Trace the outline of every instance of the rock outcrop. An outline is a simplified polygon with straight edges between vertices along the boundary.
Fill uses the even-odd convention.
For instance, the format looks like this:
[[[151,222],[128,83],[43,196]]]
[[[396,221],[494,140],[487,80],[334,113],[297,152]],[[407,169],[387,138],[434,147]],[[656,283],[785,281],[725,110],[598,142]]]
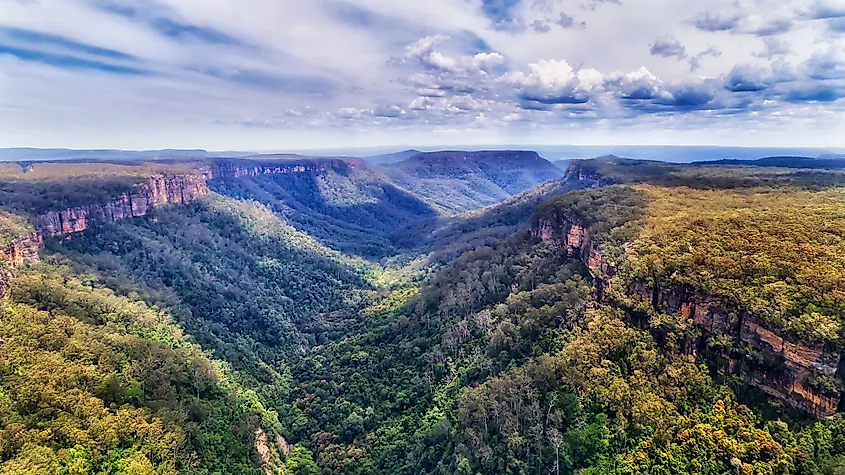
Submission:
[[[136,192],[123,194],[118,200],[104,204],[94,204],[45,213],[36,218],[36,227],[43,236],[59,236],[87,229],[92,221],[105,222],[113,222],[132,217],[144,216],[155,206],[165,204],[184,204],[194,200],[208,192],[204,176],[198,175],[157,175],[149,177],[148,181],[139,185]]]
[[[600,175],[594,170],[584,165],[583,162],[577,161],[573,161],[568,168],[564,175],[563,180],[565,181],[581,183],[585,188],[600,188],[614,184],[612,181]]]
[[[693,289],[678,287],[662,288],[660,282],[614,282],[625,287],[627,294],[651,307],[656,311],[693,320],[701,334],[681,343],[682,350],[693,356],[700,355],[712,363],[720,374],[731,374],[739,376],[747,383],[819,419],[834,414],[839,410],[841,395],[837,390],[820,389],[811,382],[823,378],[842,381],[841,349],[821,342],[797,340],[781,331],[766,325],[740,307],[718,296],[700,294]],[[579,256],[596,280],[597,294],[602,297],[610,279],[617,273],[617,267],[607,259],[600,246],[596,245],[583,225],[559,217],[539,219],[532,227],[532,234],[539,239],[556,241],[569,256]],[[727,346],[714,345],[714,336],[727,335],[731,343]],[[629,308],[629,314],[634,315],[638,310]]]
[[[250,163],[245,160],[219,160],[195,173],[179,174],[159,174],[151,176],[131,193],[125,193],[116,200],[108,203],[97,203],[49,212],[35,217],[35,233],[16,239],[0,252],[0,261],[4,261],[13,266],[18,266],[28,261],[37,261],[45,237],[54,237],[87,230],[93,222],[105,223],[119,221],[127,218],[144,216],[154,207],[165,204],[186,204],[208,193],[207,181],[211,180],[252,176],[295,173],[323,173],[330,169],[340,172],[345,172],[358,166],[355,160],[329,159],[316,159]]]
[[[8,245],[6,249],[0,251],[0,258],[13,266],[17,266],[29,260],[37,260],[39,251],[43,244],[43,235],[38,232],[17,239]]]

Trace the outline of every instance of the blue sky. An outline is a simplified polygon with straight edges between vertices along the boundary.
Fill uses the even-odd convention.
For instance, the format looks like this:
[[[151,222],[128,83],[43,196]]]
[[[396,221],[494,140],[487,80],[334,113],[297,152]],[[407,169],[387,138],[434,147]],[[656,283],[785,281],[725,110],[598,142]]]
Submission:
[[[693,2],[673,0],[263,0],[7,0],[0,3],[0,146],[145,148],[180,147],[253,150],[342,146],[457,144],[683,144],[809,146],[845,146],[845,0],[709,0]]]

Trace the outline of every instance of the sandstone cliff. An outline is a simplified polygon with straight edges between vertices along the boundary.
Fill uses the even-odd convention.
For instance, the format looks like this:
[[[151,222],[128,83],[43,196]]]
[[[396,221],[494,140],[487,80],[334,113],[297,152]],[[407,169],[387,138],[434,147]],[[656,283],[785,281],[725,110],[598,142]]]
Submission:
[[[584,262],[595,279],[598,294],[601,299],[610,284],[619,286],[632,300],[663,314],[669,314],[693,321],[700,333],[680,343],[683,351],[692,356],[700,355],[712,363],[720,374],[731,374],[739,376],[748,383],[796,408],[819,418],[831,415],[839,410],[841,396],[838,391],[820,390],[811,382],[820,378],[842,380],[841,348],[819,342],[798,340],[774,328],[765,325],[747,311],[719,296],[702,294],[690,288],[674,286],[663,288],[658,280],[647,282],[621,282],[622,277],[617,275],[617,266],[608,260],[600,245],[596,245],[583,223],[573,222],[563,215],[547,215],[536,220],[531,232],[538,239],[556,241],[569,256],[577,256]],[[640,311],[629,302],[612,302],[626,308],[634,321]],[[732,344],[726,346],[716,344],[714,337],[727,335]],[[662,336],[659,329],[649,327],[659,342]]]
[[[330,159],[296,160],[256,162],[252,163],[246,160],[218,160],[192,174],[160,174],[151,176],[132,193],[124,194],[114,201],[107,203],[96,203],[45,213],[34,218],[36,233],[19,238],[0,251],[0,260],[16,267],[27,261],[38,260],[44,238],[59,236],[86,230],[94,222],[115,222],[127,218],[144,216],[155,206],[166,204],[183,204],[191,202],[208,193],[207,180],[276,174],[299,173],[321,173],[331,169],[342,173],[359,165],[353,160]]]

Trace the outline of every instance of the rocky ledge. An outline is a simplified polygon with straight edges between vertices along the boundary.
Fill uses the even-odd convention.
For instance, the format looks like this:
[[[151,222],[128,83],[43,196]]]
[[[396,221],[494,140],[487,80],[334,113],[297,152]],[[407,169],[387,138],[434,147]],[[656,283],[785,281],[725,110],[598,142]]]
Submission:
[[[633,300],[656,311],[694,321],[699,333],[680,343],[681,349],[689,355],[703,357],[713,365],[719,374],[737,375],[749,384],[817,418],[827,417],[839,411],[842,399],[839,390],[817,384],[821,380],[842,381],[843,363],[841,356],[841,348],[829,343],[799,340],[763,323],[742,308],[714,295],[703,295],[690,288],[674,287],[665,288],[658,282],[618,282],[617,265],[608,260],[600,245],[595,244],[584,225],[561,218],[553,219],[538,219],[532,227],[532,234],[539,239],[557,242],[569,256],[578,256],[586,265],[595,279],[598,294],[601,299],[608,284],[621,285]],[[716,336],[727,335],[732,343],[726,346],[718,346]],[[641,311],[634,308],[626,308],[633,321]],[[664,335],[657,330],[648,326],[659,342]],[[621,306],[631,305],[615,302]]]
[[[208,180],[264,175],[298,173],[321,173],[330,169],[343,173],[359,165],[353,160],[330,159],[271,161],[252,164],[242,161],[219,161],[192,174],[160,174],[151,176],[131,193],[124,194],[113,202],[91,204],[42,214],[35,218],[36,233],[19,238],[0,251],[0,262],[4,261],[16,267],[27,261],[37,261],[45,238],[65,235],[86,230],[94,222],[108,223],[145,215],[156,206],[167,204],[186,204],[208,194]]]

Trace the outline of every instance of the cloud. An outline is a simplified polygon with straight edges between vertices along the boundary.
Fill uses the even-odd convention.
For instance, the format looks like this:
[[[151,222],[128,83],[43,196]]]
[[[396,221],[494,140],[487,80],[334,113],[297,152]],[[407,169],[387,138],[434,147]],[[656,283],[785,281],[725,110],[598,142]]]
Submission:
[[[646,100],[655,99],[669,93],[664,90],[662,81],[643,66],[637,71],[629,73],[616,82],[619,91],[623,99],[640,100]]]
[[[760,58],[769,59],[779,56],[783,56],[788,54],[791,52],[791,48],[788,42],[772,37],[763,37],[764,45],[764,49],[754,54],[756,56]]]
[[[564,60],[542,60],[529,65],[529,75],[519,72],[511,73],[507,79],[516,88],[518,97],[524,101],[548,105],[553,104],[583,104],[589,102],[591,94],[601,89],[603,85],[603,75],[594,69],[583,69],[577,72]]]
[[[713,46],[709,46],[707,49],[689,58],[690,62],[690,71],[693,72],[701,68],[700,61],[701,59],[709,57],[716,58],[721,57],[722,54],[720,50],[719,50]]]
[[[779,19],[769,20],[759,24],[751,26],[745,30],[745,32],[759,36],[769,36],[780,35],[792,30],[794,24],[792,19],[785,18],[787,19]]]
[[[587,10],[594,11],[601,5],[605,4],[622,5],[622,0],[590,0],[587,4],[583,6]]]
[[[377,117],[396,118],[401,117],[405,112],[402,108],[396,105],[388,105],[386,106],[382,106],[376,107],[373,111],[373,115]]]
[[[670,90],[670,96],[658,98],[654,103],[681,108],[700,108],[708,105],[715,99],[715,94],[712,87],[704,83],[695,83],[691,84],[682,84],[674,86]]]
[[[689,21],[699,30],[712,32],[719,31],[729,31],[738,27],[742,16],[735,14],[726,14],[723,12],[706,11],[699,14]]]
[[[573,17],[569,15],[564,12],[560,12],[559,16],[555,23],[565,29],[574,28],[586,28],[586,23],[584,22],[576,23]]]
[[[845,17],[840,18],[832,18],[827,21],[828,28],[831,32],[838,33],[845,33]]]
[[[845,88],[837,88],[827,85],[813,84],[815,85],[804,85],[791,89],[785,96],[787,101],[794,102],[815,102],[828,103],[837,101],[845,96]]]
[[[687,57],[686,49],[675,36],[666,36],[658,37],[651,46],[649,50],[652,56],[672,57],[676,57],[680,60]]]
[[[544,22],[539,20],[535,20],[530,26],[536,32],[541,33],[545,33],[550,32],[551,28],[548,24]]]
[[[27,29],[0,26],[0,41],[5,41],[20,42],[32,48],[53,47],[71,53],[89,55],[107,59],[128,60],[138,60],[135,56],[122,52],[89,44],[84,43],[62,36],[44,33]]]
[[[312,77],[297,75],[293,73],[284,75],[266,71],[245,69],[237,70],[199,69],[196,71],[208,76],[249,87],[296,94],[319,95],[333,95],[336,90],[336,84],[331,80],[320,77]]]
[[[151,71],[132,66],[119,65],[96,60],[92,60],[70,55],[52,53],[48,52],[0,44],[0,55],[6,54],[24,61],[40,63],[59,68],[74,70],[78,69],[85,70],[92,70],[107,73],[111,73],[123,75],[149,75],[154,73]]]
[[[755,92],[764,90],[768,87],[765,70],[745,65],[741,66],[738,65],[733,68],[728,75],[725,82],[725,88],[732,92]]]
[[[110,13],[124,17],[132,21],[144,24],[166,37],[183,41],[193,41],[211,44],[228,45],[242,45],[241,41],[225,33],[214,28],[183,22],[165,15],[174,13],[165,9],[144,9],[122,3],[103,0],[95,3],[96,6]]]
[[[322,145],[333,140],[434,142],[438,130],[457,131],[461,139],[484,127],[496,141],[511,136],[528,141],[543,129],[557,140],[560,129],[577,134],[594,126],[613,134],[628,127],[642,127],[630,140],[650,139],[668,131],[696,133],[706,142],[714,129],[742,130],[736,141],[753,141],[771,131],[805,127],[800,133],[774,135],[832,142],[845,133],[811,133],[841,123],[831,118],[845,113],[845,57],[841,49],[845,27],[841,1],[707,0],[698,3],[620,2],[538,0],[435,0],[398,2],[391,0],[250,0],[206,2],[183,0],[78,0],[0,1],[0,144],[34,145],[88,140],[90,146],[105,146],[126,139],[145,147],[185,145],[209,147],[233,137],[226,147],[269,148],[310,140]]]
[[[845,4],[837,0],[816,0],[810,7],[805,9],[801,12],[804,17],[811,19],[826,19],[841,18],[845,17]]]
[[[762,8],[758,10],[749,8],[747,4],[737,2],[732,7],[725,9],[708,9],[696,15],[687,21],[699,30],[707,32],[729,32],[733,34],[743,34],[759,36],[763,37],[781,35],[792,30],[795,25],[795,20],[802,14],[785,6],[765,5],[765,2],[759,2]]]
[[[438,46],[450,39],[446,36],[438,35],[423,38],[405,48],[404,60],[415,62],[427,69],[454,73],[463,72],[487,72],[504,63],[504,57],[496,52],[477,53],[471,56],[451,56],[438,51]]]
[[[815,53],[806,61],[802,63],[801,68],[808,77],[815,80],[845,79],[845,48],[830,46],[824,51]]]

